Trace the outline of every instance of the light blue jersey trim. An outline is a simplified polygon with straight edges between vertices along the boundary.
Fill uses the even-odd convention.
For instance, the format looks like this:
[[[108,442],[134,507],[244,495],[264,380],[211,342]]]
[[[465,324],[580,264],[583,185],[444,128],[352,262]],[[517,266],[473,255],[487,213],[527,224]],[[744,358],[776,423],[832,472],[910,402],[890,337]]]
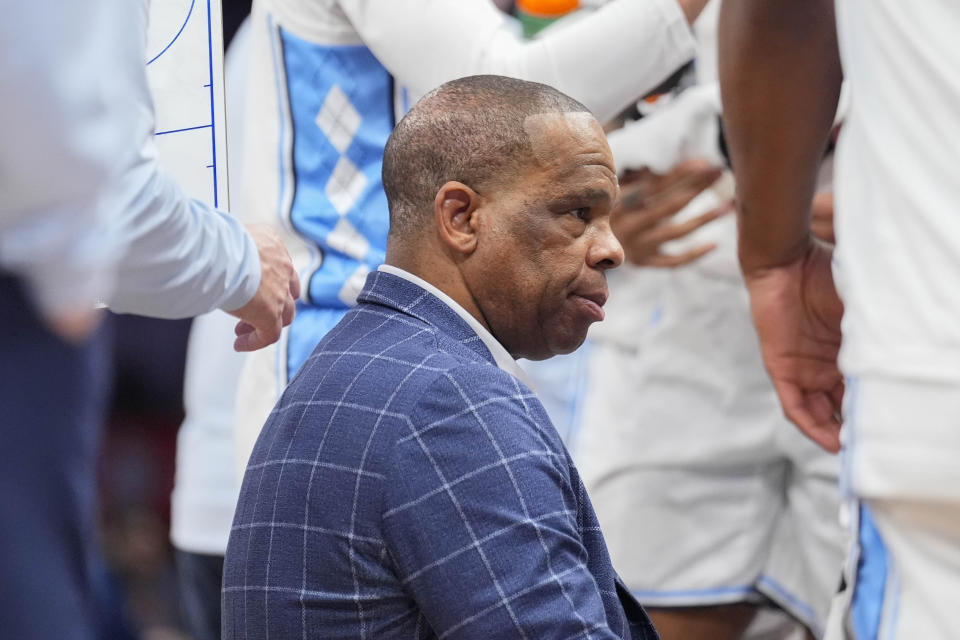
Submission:
[[[809,629],[817,637],[822,637],[823,628],[813,607],[799,598],[778,582],[766,575],[761,575],[755,584],[751,584],[701,589],[675,590],[631,590],[632,595],[642,604],[649,607],[666,606],[686,606],[719,605],[753,600],[764,597],[770,600]]]
[[[883,636],[884,640],[894,640],[896,636],[899,619],[902,585],[900,573],[899,569],[887,549],[888,568],[890,573],[889,584],[889,592],[886,594],[890,601],[886,608],[883,625]]]
[[[393,128],[394,110],[391,76],[369,49],[361,45],[322,45],[304,40],[281,28],[284,77],[289,98],[292,131],[294,179],[296,184],[290,211],[291,222],[296,232],[324,253],[323,266],[311,274],[305,284],[312,304],[322,308],[348,309],[362,286],[365,273],[374,270],[384,261],[389,220],[386,198],[381,181],[382,157],[385,144]],[[352,279],[357,279],[353,297],[347,294]]]
[[[383,149],[395,123],[393,78],[368,48],[362,45],[323,45],[302,39],[281,27],[278,31],[280,58],[278,89],[286,98],[289,111],[282,140],[290,138],[290,149],[281,148],[281,168],[285,160],[292,168],[280,191],[286,198],[289,227],[323,257],[312,271],[300,274],[306,296],[291,327],[286,360],[288,376],[290,380],[322,337],[341,319],[353,304],[367,274],[384,262],[389,216],[381,179]]]
[[[851,614],[856,640],[878,640],[881,620],[884,612],[884,599],[888,576],[888,554],[884,543],[871,513],[867,507],[861,503],[859,511],[859,534],[860,556],[857,573]]]
[[[631,594],[645,606],[717,603],[722,602],[726,603],[742,600],[744,596],[748,596],[757,594],[754,585],[740,585],[738,586],[721,587],[702,589],[676,590],[631,590]]]
[[[774,579],[766,575],[761,575],[757,583],[758,589],[800,621],[813,632],[815,637],[822,637],[824,630],[813,607],[799,598]],[[772,590],[772,594],[767,592]]]

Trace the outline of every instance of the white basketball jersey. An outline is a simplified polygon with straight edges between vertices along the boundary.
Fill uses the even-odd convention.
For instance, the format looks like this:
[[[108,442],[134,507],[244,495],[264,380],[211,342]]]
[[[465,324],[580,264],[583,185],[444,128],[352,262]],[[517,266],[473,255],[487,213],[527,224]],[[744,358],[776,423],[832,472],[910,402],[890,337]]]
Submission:
[[[960,4],[953,0],[926,0],[916,3],[893,0],[842,0],[836,6],[842,59],[851,99],[839,145],[836,168],[837,238],[835,273],[845,308],[841,364],[846,374],[858,376],[895,376],[915,379],[960,382]]]

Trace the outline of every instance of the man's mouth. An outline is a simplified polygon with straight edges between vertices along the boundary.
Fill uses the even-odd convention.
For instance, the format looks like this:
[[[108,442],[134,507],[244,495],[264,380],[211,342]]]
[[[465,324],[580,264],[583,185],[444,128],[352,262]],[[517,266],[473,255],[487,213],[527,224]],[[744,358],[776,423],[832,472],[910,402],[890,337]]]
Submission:
[[[588,315],[595,321],[602,321],[605,317],[605,313],[603,307],[607,300],[607,293],[602,291],[587,293],[575,293],[570,296],[584,311]]]

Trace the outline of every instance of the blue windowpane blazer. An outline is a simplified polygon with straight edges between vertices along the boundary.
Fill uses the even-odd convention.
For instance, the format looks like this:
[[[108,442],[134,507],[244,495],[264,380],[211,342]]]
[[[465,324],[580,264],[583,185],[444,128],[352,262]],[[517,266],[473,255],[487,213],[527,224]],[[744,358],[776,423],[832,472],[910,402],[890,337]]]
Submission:
[[[281,398],[262,431],[248,465],[226,555],[223,594],[223,638],[412,639],[657,639],[647,615],[615,575],[592,507],[570,457],[535,395],[512,375],[498,368],[479,336],[450,307],[414,283],[384,272],[371,273],[357,305],[319,344]]]

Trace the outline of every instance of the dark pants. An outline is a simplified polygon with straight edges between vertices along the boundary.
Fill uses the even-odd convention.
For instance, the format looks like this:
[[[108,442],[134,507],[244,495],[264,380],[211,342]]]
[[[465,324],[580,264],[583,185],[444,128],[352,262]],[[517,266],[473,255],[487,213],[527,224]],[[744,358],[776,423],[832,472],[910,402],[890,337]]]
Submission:
[[[22,640],[42,639],[85,640],[102,637],[106,622],[103,604],[107,586],[96,521],[96,468],[101,432],[103,405],[109,369],[103,335],[99,333],[80,346],[68,344],[44,328],[17,279],[0,274],[0,636]]]
[[[198,554],[176,549],[175,556],[181,600],[188,629],[194,640],[221,640],[221,590],[224,556]]]

